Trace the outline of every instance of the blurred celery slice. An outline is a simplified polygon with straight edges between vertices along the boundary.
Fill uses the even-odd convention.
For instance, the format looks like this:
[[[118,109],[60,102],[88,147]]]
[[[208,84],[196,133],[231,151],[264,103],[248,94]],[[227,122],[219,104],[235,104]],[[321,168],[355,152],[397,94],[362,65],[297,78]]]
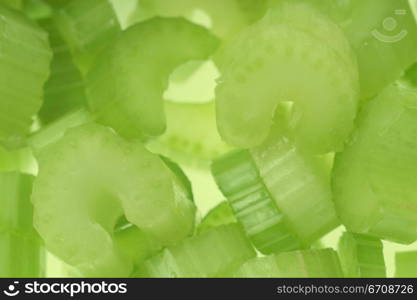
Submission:
[[[364,106],[358,118],[354,132],[344,151],[336,155],[332,178],[335,205],[342,222],[349,231],[373,235],[388,240],[404,244],[409,244],[417,240],[417,201],[416,194],[417,178],[414,173],[417,162],[417,90],[398,83],[389,86],[378,96]]]
[[[395,265],[396,263],[395,277],[413,278],[417,278],[417,251],[404,251],[402,252],[397,252],[395,255]]]
[[[253,248],[238,224],[232,224],[213,228],[185,240],[181,243],[171,248],[167,248],[160,253],[146,261],[137,271],[134,276],[137,277],[230,277],[238,266],[247,260],[255,256]]]
[[[169,76],[175,68],[189,60],[207,59],[218,45],[218,40],[205,29],[180,18],[155,18],[145,22],[137,24],[125,30],[113,44],[105,51],[87,77],[88,102],[91,109],[97,117],[97,121],[112,127],[120,134],[126,138],[132,139],[145,138],[160,135],[165,131],[166,127],[164,108],[163,93],[168,84]]]
[[[345,277],[360,277],[364,278],[368,277],[373,278],[377,278],[386,277],[386,273],[383,250],[383,246],[381,240],[367,235],[345,232],[339,240],[338,251]]]
[[[281,253],[269,255],[269,256],[254,258],[243,264],[235,273],[234,277],[254,278],[259,277],[263,278],[267,277],[278,278],[282,277],[287,278],[295,277],[300,278],[312,278],[317,277],[322,278],[331,277],[329,278],[339,277],[343,277],[343,273],[341,268],[339,259],[337,253],[332,249],[316,249],[312,250],[305,250]]]
[[[13,148],[22,146],[24,137],[28,134],[32,122],[32,118],[38,111],[41,105],[43,92],[42,88],[49,75],[49,65],[51,58],[51,52],[48,43],[47,34],[18,11],[12,10],[0,5],[0,41],[1,47],[0,68],[0,93],[1,97],[0,106],[0,143],[9,148]]]
[[[234,215],[232,208],[228,201],[223,201],[210,210],[204,217],[199,224],[197,228],[197,232],[202,232],[218,226],[225,225],[238,222]]]
[[[44,102],[39,113],[40,119],[43,125],[50,123],[65,114],[82,106],[86,106],[86,98],[83,78],[80,72],[74,62],[68,46],[61,36],[52,19],[48,19],[41,21],[41,26],[49,33],[49,39],[54,56],[51,65],[51,73],[49,78],[44,87]]]
[[[0,4],[6,5],[12,8],[17,9],[19,10],[23,8],[23,0],[0,0]]]
[[[93,65],[96,58],[105,48],[109,46],[120,33],[121,29],[113,8],[109,1],[97,0],[73,0],[58,8],[54,13],[54,18],[62,37],[67,43],[71,50],[75,60],[82,74],[86,74]]]

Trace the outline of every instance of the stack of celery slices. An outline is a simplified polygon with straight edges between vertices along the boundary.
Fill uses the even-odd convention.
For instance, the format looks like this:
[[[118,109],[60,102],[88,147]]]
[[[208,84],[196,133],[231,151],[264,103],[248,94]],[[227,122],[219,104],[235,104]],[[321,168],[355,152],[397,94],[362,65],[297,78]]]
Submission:
[[[417,277],[417,214],[417,0],[0,0],[0,277],[36,277],[57,276],[110,277]]]

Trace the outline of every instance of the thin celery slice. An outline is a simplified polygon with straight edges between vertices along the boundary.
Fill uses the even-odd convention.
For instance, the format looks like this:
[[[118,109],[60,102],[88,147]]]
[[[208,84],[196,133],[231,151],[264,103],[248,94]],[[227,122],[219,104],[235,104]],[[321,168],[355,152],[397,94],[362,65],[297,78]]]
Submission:
[[[282,277],[313,278],[315,277],[324,278],[328,277],[332,278],[337,277],[343,277],[343,273],[341,268],[339,259],[337,253],[332,249],[316,249],[314,250],[305,250],[274,254],[265,257],[255,258],[252,259],[243,264],[235,273],[234,277],[254,278],[259,277],[263,278],[267,277],[278,278]]]
[[[395,272],[395,277],[412,278],[417,278],[417,251],[406,251],[402,252],[397,252],[395,255],[395,263],[396,267]]]
[[[219,132],[226,142],[239,147],[248,148],[261,144],[269,133],[278,103],[284,101],[289,101],[295,103],[290,123],[290,134],[298,145],[306,151],[316,154],[321,154],[342,149],[345,140],[352,129],[356,113],[359,94],[358,74],[356,60],[348,42],[340,28],[324,15],[319,12],[310,5],[286,3],[269,11],[262,20],[243,30],[225,46],[218,63],[222,75],[216,90],[216,99],[217,121]]]
[[[120,36],[101,57],[96,66],[87,76],[88,94],[88,101],[91,109],[97,116],[98,121],[113,128],[125,137],[133,139],[160,135],[165,131],[166,125],[163,106],[163,93],[168,84],[169,76],[176,67],[189,60],[206,59],[213,52],[217,45],[217,39],[205,29],[179,18],[156,18],[134,25],[123,32]]]
[[[355,131],[345,150],[336,155],[335,164],[333,172],[333,191],[336,208],[343,224],[352,232],[367,233],[385,239],[405,244],[409,244],[417,239],[417,200],[415,196],[415,187],[417,183],[414,167],[417,163],[417,102],[417,91],[404,85],[394,84],[385,89],[380,95],[365,105],[358,119]]]
[[[42,102],[42,88],[44,83],[49,75],[49,65],[51,57],[51,52],[48,43],[47,34],[18,11],[10,9],[0,5],[0,42],[1,46],[0,69],[0,93],[1,97],[0,106],[0,144],[9,147],[18,147],[22,145],[25,135],[29,133],[29,130],[32,123],[32,118],[38,111]]]
[[[238,266],[247,260],[255,256],[254,251],[239,225],[235,224],[220,226],[203,232],[196,236],[187,239],[174,247],[165,249],[159,254],[146,261],[137,271],[134,276],[139,277],[230,277]]]
[[[109,46],[120,33],[121,29],[119,23],[112,6],[109,1],[97,0],[73,0],[59,8],[55,13],[55,20],[63,38],[68,44],[73,54],[75,60],[82,74],[86,74],[93,65],[96,58],[105,48]]]
[[[225,225],[238,222],[234,215],[233,210],[228,201],[223,201],[210,210],[201,221],[197,228],[197,232],[202,232],[210,229],[217,226]]]
[[[166,102],[165,107],[167,122],[167,131],[161,136],[154,140],[150,140],[147,146],[152,152],[160,153],[173,159],[176,161],[186,165],[207,166],[210,164],[211,160],[233,149],[224,143],[217,132],[214,103],[194,104]]]
[[[76,267],[88,276],[127,276],[132,270],[135,263],[125,251],[120,251],[113,238],[119,219],[124,216],[131,224],[136,226],[151,239],[163,246],[172,244],[182,239],[193,231],[195,215],[195,206],[187,196],[187,192],[176,176],[157,155],[151,154],[139,143],[129,143],[115,134],[111,129],[91,123],[67,130],[64,136],[41,152],[39,159],[39,173],[35,181],[32,199],[34,206],[34,224],[49,250],[67,263]]]
[[[52,19],[47,19],[41,22],[41,26],[48,32],[50,44],[54,55],[51,65],[51,73],[49,78],[44,87],[44,102],[39,113],[40,119],[43,125],[51,122],[71,111],[87,104],[83,78],[75,64],[67,44],[62,38]]]
[[[345,232],[339,240],[338,251],[345,277],[370,277],[372,278],[379,277],[377,278],[386,277],[386,272],[383,251],[383,246],[381,240],[367,235]]]

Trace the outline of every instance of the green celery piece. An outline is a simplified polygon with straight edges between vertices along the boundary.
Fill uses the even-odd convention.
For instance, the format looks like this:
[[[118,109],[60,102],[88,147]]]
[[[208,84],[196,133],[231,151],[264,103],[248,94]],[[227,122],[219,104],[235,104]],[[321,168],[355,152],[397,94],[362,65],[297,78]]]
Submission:
[[[186,165],[207,166],[211,163],[211,160],[233,149],[223,142],[217,131],[215,116],[215,108],[213,102],[200,104],[176,103],[167,101],[165,104],[165,110],[167,122],[167,129],[165,133],[156,139],[151,140],[147,143],[147,147],[153,152],[160,153]]]
[[[27,141],[28,145],[32,148],[35,154],[40,152],[50,144],[52,144],[58,140],[64,135],[66,130],[70,128],[76,127],[80,125],[92,122],[93,118],[87,109],[82,107],[82,108],[72,111],[62,116],[58,119],[47,125],[35,132],[29,137]]]
[[[158,156],[149,152],[139,143],[129,143],[117,135],[109,128],[91,123],[67,130],[63,137],[47,147],[38,155],[39,173],[35,181],[32,196],[34,207],[34,224],[44,241],[48,250],[70,265],[74,266],[87,276],[128,276],[136,263],[126,251],[121,251],[114,237],[119,218],[124,218],[137,227],[148,237],[162,246],[171,245],[181,240],[193,231],[195,215],[195,207],[187,192],[175,174]],[[135,239],[134,233],[128,240]]]
[[[358,118],[355,130],[344,151],[336,155],[335,163],[332,177],[334,200],[339,217],[348,230],[354,232],[368,234],[384,239],[408,245],[417,239],[417,202],[415,190],[417,183],[414,166],[417,165],[417,91],[399,83],[389,86],[378,96],[364,106]]]
[[[30,197],[32,190],[33,177],[19,172],[9,172],[5,173],[0,173],[0,189],[1,193],[0,200],[1,207],[0,214],[0,277],[39,277],[44,275],[44,251],[39,238],[33,226],[32,219],[33,209],[30,201]]]
[[[255,258],[252,259],[243,264],[235,273],[234,277],[255,278],[259,277],[264,278],[291,278],[295,277],[300,278],[326,278],[343,277],[343,273],[341,268],[339,259],[337,253],[332,249],[315,249],[311,250],[305,250],[273,254],[268,256]]]
[[[267,8],[267,1],[265,0],[211,0],[139,0],[138,19],[143,20],[154,16],[175,17],[181,16],[193,21],[195,16],[196,11],[203,11],[210,19],[208,26],[217,36],[223,39],[228,39],[245,27],[262,17]]]
[[[373,278],[377,278],[386,277],[386,271],[383,250],[383,245],[380,239],[365,235],[356,233],[344,232],[339,241],[338,251],[345,277],[360,277],[364,278],[368,277]]]
[[[181,243],[171,248],[167,248],[160,253],[146,261],[136,272],[134,277],[230,277],[238,266],[247,260],[255,256],[255,252],[238,224],[231,224],[213,228],[185,240]]]
[[[395,273],[395,277],[402,278],[417,278],[417,251],[406,251],[402,252],[397,252],[395,255],[395,262],[396,268]]]
[[[139,9],[139,3],[143,1],[133,0],[109,0],[113,7],[116,15],[123,30],[134,24],[136,21],[136,17]]]
[[[220,189],[229,202],[234,212],[236,217],[243,226],[247,235],[258,250],[263,253],[269,253],[287,251],[301,248],[303,246],[301,240],[290,226],[287,218],[278,208],[272,196],[267,189],[251,156],[247,150],[237,150],[213,162],[212,168],[212,172]]]
[[[41,0],[24,0],[23,5],[23,12],[30,18],[34,20],[41,20],[46,19],[51,17],[53,13],[53,10],[51,6],[47,2],[49,1]],[[54,1],[54,3],[63,3],[63,1]]]
[[[12,8],[17,9],[19,10],[23,8],[23,0],[0,0],[0,4],[2,4],[8,6]]]
[[[417,23],[414,14],[417,6],[415,0],[336,0],[291,0],[295,2],[304,2],[312,5],[327,15],[343,29],[357,56],[360,76],[361,97],[367,99],[372,98],[385,87],[399,78],[406,69],[417,60]],[[287,0],[269,0],[273,3],[279,3]]]
[[[290,101],[294,103],[292,117],[290,121],[290,135],[296,143],[306,151],[316,154],[321,154],[341,150],[346,139],[353,127],[356,114],[359,94],[359,83],[357,66],[355,56],[341,29],[328,18],[309,5],[303,4],[286,3],[271,10],[259,21],[243,30],[224,47],[217,63],[222,74],[216,89],[217,124],[221,135],[225,141],[237,147],[250,148],[261,144],[268,137],[278,103]]]
[[[1,71],[0,82],[0,92],[1,96],[0,107],[0,145],[13,148],[22,146],[24,138],[29,132],[30,127],[32,123],[32,118],[38,111],[42,102],[42,88],[44,83],[49,75],[49,65],[51,58],[51,52],[48,43],[47,34],[31,21],[18,11],[10,9],[4,6],[0,6],[0,39],[1,49],[0,67]]]
[[[223,201],[210,210],[201,221],[197,228],[197,232],[201,233],[202,232],[218,226],[225,225],[238,222],[234,215],[233,210],[228,201]]]
[[[408,69],[405,75],[406,80],[407,80],[415,87],[417,87],[417,63],[412,66],[412,67]]]
[[[44,87],[44,102],[39,113],[40,119],[43,125],[51,122],[71,111],[87,104],[83,78],[80,72],[74,62],[68,46],[61,36],[52,19],[47,19],[41,22],[41,26],[48,32],[50,44],[54,55],[51,65],[51,73],[49,78]]]
[[[7,172],[18,171],[29,174],[36,174],[37,165],[31,149],[28,147],[15,150],[11,151],[7,150],[0,146],[0,172]]]
[[[99,122],[112,127],[123,136],[130,139],[134,139],[160,135],[165,131],[166,125],[163,106],[163,93],[167,86],[170,73],[178,66],[189,60],[206,59],[214,50],[218,43],[217,39],[205,29],[179,18],[155,18],[150,20],[137,24],[125,30],[100,58],[96,66],[87,76],[88,101],[91,109],[95,114]]]
[[[90,68],[94,65],[97,56],[107,47],[112,43],[121,32],[119,23],[112,6],[109,1],[97,0],[73,0],[57,9],[54,15],[55,21],[63,39],[67,42],[72,52],[74,59],[82,74],[86,74]]]
[[[0,230],[0,277],[23,277],[36,278],[45,276],[45,252],[41,243],[40,239],[34,236],[32,237],[23,236],[13,232]]]

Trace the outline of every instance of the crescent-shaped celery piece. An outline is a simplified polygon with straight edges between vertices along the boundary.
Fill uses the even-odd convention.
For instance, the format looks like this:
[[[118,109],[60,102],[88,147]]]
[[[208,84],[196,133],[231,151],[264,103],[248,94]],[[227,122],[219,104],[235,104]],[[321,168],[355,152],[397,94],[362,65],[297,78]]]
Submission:
[[[234,277],[253,278],[295,278],[332,278],[343,277],[343,274],[337,253],[332,249],[315,249],[311,250],[305,250],[281,253],[269,255],[269,256],[254,258],[245,263],[235,272]]]
[[[18,11],[0,5],[0,42],[1,46],[0,69],[0,144],[10,148],[22,146],[24,138],[29,132],[32,121],[32,117],[37,113],[41,106],[43,93],[43,86],[49,75],[49,66],[51,58],[51,51],[49,47],[47,35],[44,31]]]
[[[134,25],[123,32],[120,36],[106,51],[98,61],[96,67],[91,70],[87,77],[88,95],[89,106],[99,122],[112,127],[123,136],[130,139],[134,139],[160,135],[165,131],[166,125],[164,110],[163,92],[167,88],[169,76],[176,67],[190,60],[207,59],[217,46],[217,39],[202,27],[191,23],[181,18],[156,18]]]
[[[195,215],[195,207],[183,183],[159,157],[149,152],[139,143],[129,143],[115,134],[111,129],[91,123],[67,130],[63,137],[43,150],[39,156],[39,173],[34,183],[32,198],[34,206],[34,224],[44,241],[48,250],[69,264],[76,267],[86,276],[128,276],[138,262],[121,246],[127,242],[120,238],[114,238],[120,229],[131,225],[137,227],[127,240],[133,242],[139,240],[153,241],[135,245],[146,253],[151,245],[167,246],[180,241],[193,231]],[[120,222],[125,219],[129,222]]]
[[[197,228],[197,232],[202,232],[218,226],[231,224],[233,223],[237,223],[237,220],[234,215],[233,210],[228,201],[223,201],[210,210],[204,217],[199,224]]]
[[[63,5],[59,5],[54,13],[54,20],[61,33],[62,37],[68,44],[74,57],[74,59],[82,74],[85,75],[95,63],[96,57],[106,48],[113,43],[115,39],[121,32],[121,28],[113,8],[109,1],[97,0],[71,0]]]
[[[386,277],[386,271],[383,250],[383,245],[380,239],[365,235],[356,233],[344,232],[339,241],[338,250],[341,263],[345,277],[359,278],[381,278]]]
[[[233,274],[234,270],[247,260],[255,256],[255,252],[238,224],[232,224],[215,227],[183,241],[179,244],[171,248],[167,248],[160,253],[144,262],[144,263],[136,272],[134,277],[229,277]]]
[[[73,60],[69,47],[63,39],[53,20],[49,18],[44,20],[40,21],[41,26],[48,32],[50,44],[53,52],[53,58],[51,64],[51,73],[49,78],[44,87],[44,102],[39,113],[39,117],[43,126],[59,118],[67,113],[87,105],[84,83],[82,76]]]
[[[33,209],[30,201],[30,197],[32,190],[33,176],[17,172],[0,173],[0,203],[2,208],[0,212],[0,277],[39,277],[44,276],[45,254],[41,241],[33,226],[32,219]]]
[[[364,106],[358,118],[355,130],[344,151],[336,155],[332,178],[334,199],[338,214],[342,222],[349,231],[367,234],[404,244],[408,244],[417,240],[417,203],[416,192],[417,180],[414,167],[417,163],[417,90],[398,83],[388,87],[378,96]]]
[[[279,102],[292,102],[294,106],[290,124],[289,134],[301,148],[315,154],[321,154],[342,149],[345,140],[352,129],[358,102],[359,90],[356,60],[348,42],[340,28],[327,17],[308,4],[285,3],[279,7],[269,10],[263,19],[243,30],[226,45],[221,56],[219,65],[222,76],[216,89],[216,99],[217,121],[219,132],[226,142],[239,147],[248,148],[261,144],[269,134],[276,109]]]

